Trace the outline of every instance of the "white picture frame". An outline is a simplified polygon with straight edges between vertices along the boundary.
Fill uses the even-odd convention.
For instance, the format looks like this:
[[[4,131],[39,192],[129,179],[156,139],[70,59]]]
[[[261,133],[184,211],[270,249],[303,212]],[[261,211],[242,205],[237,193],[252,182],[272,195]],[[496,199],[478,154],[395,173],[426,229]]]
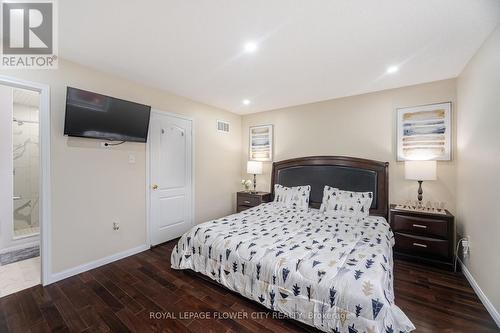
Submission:
[[[253,161],[257,161],[268,162],[273,160],[273,125],[261,125],[259,126],[253,126],[249,127],[249,160]]]
[[[450,102],[439,103],[420,106],[400,108],[397,109],[397,161],[414,160],[427,160],[450,161],[452,158],[452,103]]]

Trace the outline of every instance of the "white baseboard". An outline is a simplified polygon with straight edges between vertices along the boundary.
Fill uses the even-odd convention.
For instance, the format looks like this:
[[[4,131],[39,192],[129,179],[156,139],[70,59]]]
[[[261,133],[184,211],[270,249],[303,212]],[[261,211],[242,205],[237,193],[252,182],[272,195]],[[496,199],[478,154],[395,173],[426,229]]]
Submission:
[[[496,323],[499,328],[500,326],[500,314],[487,297],[481,289],[472,275],[460,258],[458,259],[461,265],[462,271],[464,275],[471,285],[477,295],[482,302],[485,307]]]
[[[88,263],[75,267],[65,270],[61,272],[50,274],[49,281],[44,285],[47,285],[67,278],[81,273],[90,270],[110,263],[124,258],[144,251],[149,249],[151,247],[145,244],[140,246],[133,248],[111,255]]]

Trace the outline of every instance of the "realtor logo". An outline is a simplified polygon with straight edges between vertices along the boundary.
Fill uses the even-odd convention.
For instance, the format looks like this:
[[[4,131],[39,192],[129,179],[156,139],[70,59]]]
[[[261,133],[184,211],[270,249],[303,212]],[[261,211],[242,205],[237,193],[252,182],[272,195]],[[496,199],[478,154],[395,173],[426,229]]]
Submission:
[[[55,11],[55,1],[50,1],[28,2],[11,0],[13,1],[3,1],[2,6],[2,55],[1,68],[57,68],[56,35],[55,22],[56,24]]]

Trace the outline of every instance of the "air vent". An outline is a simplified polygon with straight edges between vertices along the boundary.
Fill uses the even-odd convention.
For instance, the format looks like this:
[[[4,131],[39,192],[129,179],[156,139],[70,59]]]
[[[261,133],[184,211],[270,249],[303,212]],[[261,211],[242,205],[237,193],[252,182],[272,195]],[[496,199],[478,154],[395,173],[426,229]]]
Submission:
[[[229,133],[229,125],[231,125],[227,122],[218,120],[217,123],[217,131],[227,133]]]

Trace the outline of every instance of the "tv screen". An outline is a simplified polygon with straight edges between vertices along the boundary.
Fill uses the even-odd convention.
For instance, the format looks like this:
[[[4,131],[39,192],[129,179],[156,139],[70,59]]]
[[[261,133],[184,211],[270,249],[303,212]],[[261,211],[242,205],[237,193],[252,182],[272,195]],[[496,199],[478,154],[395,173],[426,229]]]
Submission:
[[[151,107],[144,105],[115,98],[95,93],[74,88],[68,86],[67,91],[65,123],[64,135],[118,141],[146,142],[147,139]]]

